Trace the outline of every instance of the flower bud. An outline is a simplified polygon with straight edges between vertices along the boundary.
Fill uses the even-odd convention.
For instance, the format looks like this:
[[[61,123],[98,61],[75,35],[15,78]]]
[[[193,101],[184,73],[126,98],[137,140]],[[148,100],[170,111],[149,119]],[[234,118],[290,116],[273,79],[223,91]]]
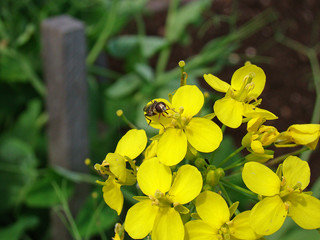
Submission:
[[[216,186],[219,182],[220,177],[219,176],[216,171],[217,170],[210,170],[207,172],[206,179],[207,184],[209,184],[211,186]]]
[[[178,62],[180,68],[184,67],[185,65],[185,63],[182,59],[180,62],[179,60],[179,64]]]

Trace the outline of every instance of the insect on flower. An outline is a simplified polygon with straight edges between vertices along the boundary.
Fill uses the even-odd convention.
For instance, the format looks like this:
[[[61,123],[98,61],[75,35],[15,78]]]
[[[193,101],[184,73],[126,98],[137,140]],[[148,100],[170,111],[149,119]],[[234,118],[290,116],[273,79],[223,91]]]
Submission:
[[[158,114],[159,116],[158,118],[159,120],[161,115],[165,116],[164,113],[168,114],[167,110],[171,109],[163,102],[161,100],[160,102],[156,101],[151,101],[151,103],[146,105],[143,109],[144,113],[145,111],[145,116],[149,121],[148,125],[149,124],[150,124],[152,120],[148,117],[154,116]]]

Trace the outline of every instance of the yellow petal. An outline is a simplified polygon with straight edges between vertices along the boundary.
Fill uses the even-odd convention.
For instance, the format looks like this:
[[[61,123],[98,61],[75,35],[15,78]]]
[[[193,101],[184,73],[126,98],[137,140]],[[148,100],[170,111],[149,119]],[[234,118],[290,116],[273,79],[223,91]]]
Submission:
[[[297,144],[302,145],[306,145],[309,147],[314,150],[316,147],[319,140],[320,134],[320,124],[297,124],[290,126],[287,131],[290,135],[293,141]]]
[[[186,85],[179,88],[174,95],[172,99],[172,104],[176,112],[177,111],[178,112],[181,107],[183,107],[183,111],[182,116],[189,117],[191,117],[197,114],[201,109],[204,103],[204,98],[203,94],[196,85]]]
[[[256,141],[252,141],[251,144],[251,148],[254,152],[263,154],[264,153],[264,149],[261,142],[257,140]]]
[[[115,179],[113,177],[109,177],[105,182],[105,184],[102,189],[103,193],[103,196],[104,200],[108,206],[118,212],[117,213],[119,216],[122,210],[124,199],[123,200],[123,195],[120,189],[121,185],[117,183]]]
[[[250,92],[249,94],[250,98],[257,98],[262,92],[265,86],[266,78],[266,76],[264,72],[261,68],[256,66],[257,65],[249,64],[251,65],[246,65],[242,67],[235,71],[233,75],[231,80],[231,84],[232,88],[236,90],[240,90],[243,84],[243,79],[244,81],[245,77],[252,73],[254,74],[254,77],[252,81],[254,83],[254,87]]]
[[[307,194],[301,193],[293,193],[288,196],[289,208],[289,214],[296,223],[301,227],[305,229],[315,229],[320,228],[320,200],[314,197]]]
[[[123,156],[120,155],[116,153],[108,153],[105,160],[109,163],[110,170],[119,181],[123,183],[126,181],[126,162]]]
[[[158,191],[165,193],[170,189],[172,180],[172,176],[171,171],[169,167],[164,165],[156,158],[153,158],[143,162],[140,166],[138,170],[137,176],[137,180],[140,188],[142,192],[146,195],[154,196],[155,192]]]
[[[264,109],[259,108],[254,106],[250,104],[243,104],[243,115],[248,118],[258,118],[256,117],[262,118],[266,120],[273,120],[278,118],[276,115],[271,112]]]
[[[160,161],[161,162],[166,165],[169,166],[175,165],[182,161],[186,154],[187,150],[187,138],[185,134],[182,129],[169,128],[164,132],[159,141],[157,149],[157,155]]]
[[[139,155],[140,155],[145,148],[147,143],[147,137],[145,131],[143,130],[132,129],[127,132],[120,140],[117,145],[115,152],[123,156],[126,156],[132,159],[134,159]]]
[[[237,128],[241,125],[242,121],[243,111],[243,103],[237,101],[232,98],[228,97],[225,97],[221,99],[216,101],[214,105],[214,111],[217,116],[218,119],[225,125],[232,128]]]
[[[261,117],[255,117],[248,121],[247,126],[247,131],[250,132],[254,132],[258,131],[259,127],[262,125],[265,120]]]
[[[127,213],[124,226],[126,231],[132,238],[137,239],[141,239],[145,237],[151,232],[154,225],[154,222],[159,210],[160,209],[156,206],[152,205],[152,204],[151,200],[146,200],[139,202],[129,209]]]
[[[185,131],[188,141],[197,151],[204,152],[211,152],[217,149],[219,146],[222,140],[223,135],[221,130],[219,126],[212,121],[208,119],[202,118],[192,118],[188,125],[186,126]]]
[[[144,153],[145,159],[149,159],[155,157],[156,157],[157,148],[158,142],[158,140],[153,140],[151,143],[146,149]]]
[[[198,196],[202,188],[202,184],[203,182],[201,174],[196,167],[187,164],[180,167],[175,178],[172,186],[169,192],[168,193],[168,197],[173,201],[171,202],[175,203],[185,204],[191,201]]]
[[[172,208],[161,208],[154,223],[154,226],[152,232],[152,240],[183,240],[184,238],[184,227],[179,213]]]
[[[209,191],[205,191],[201,193],[200,193],[196,200],[196,206],[197,212],[203,221],[210,225],[211,226],[215,229],[220,229],[220,227],[224,224],[229,221],[230,215],[229,209],[227,204],[223,198],[218,194],[214,192]]]
[[[188,240],[217,240],[219,239],[217,233],[218,235],[218,229],[216,229],[201,220],[194,220],[196,221],[191,221],[187,222],[185,226],[186,232],[186,236]]]
[[[277,175],[270,169],[262,164],[255,162],[249,162],[244,165],[244,166],[242,174],[243,181],[250,190],[258,194],[265,196],[272,196],[276,194],[279,194],[280,190],[280,183],[281,183]]]
[[[223,92],[226,93],[230,87],[230,85],[226,82],[221,80],[217,77],[211,74],[204,74],[203,76],[206,82],[214,89],[219,92]]]
[[[264,198],[264,199],[256,204],[251,211],[250,220],[250,224],[253,229],[257,234],[262,235],[270,235],[280,229],[287,215],[287,211],[283,202],[277,194],[276,196]]]
[[[244,240],[251,239],[257,239],[261,237],[261,236],[255,233],[251,227],[249,223],[249,222],[251,211],[244,211],[236,216],[232,221],[232,224],[230,225],[229,226],[230,231],[232,236],[238,239],[246,239]]]
[[[292,188],[298,185],[300,185],[299,189],[303,190],[309,185],[310,179],[310,169],[308,163],[295,156],[289,156],[284,160],[283,165],[283,176],[285,177],[286,185]]]

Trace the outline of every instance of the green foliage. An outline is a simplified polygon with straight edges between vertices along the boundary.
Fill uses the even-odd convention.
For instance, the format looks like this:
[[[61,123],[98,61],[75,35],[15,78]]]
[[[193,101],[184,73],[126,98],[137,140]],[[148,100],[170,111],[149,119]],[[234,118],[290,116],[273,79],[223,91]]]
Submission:
[[[5,184],[0,184],[0,190],[3,195],[0,199],[0,213],[8,210],[13,207],[17,207],[21,203],[28,188],[34,183],[37,172],[36,171],[36,166],[37,160],[30,146],[22,141],[18,139],[14,138],[6,138],[0,141],[0,181]]]
[[[37,217],[33,216],[21,216],[16,222],[9,226],[4,228],[0,228],[0,239],[4,239],[17,240],[22,239],[22,235],[23,236],[25,231],[36,226],[37,225],[39,221]]]
[[[76,223],[79,229],[80,234],[84,239],[88,239],[88,237],[101,233],[105,230],[109,229],[109,230],[114,228],[114,224],[118,221],[118,217],[115,211],[109,208],[102,199],[101,189],[96,189],[101,193],[95,198],[89,196],[84,205],[78,214],[76,219]]]
[[[25,204],[30,207],[35,208],[46,208],[54,206],[60,204],[60,200],[53,188],[52,183],[54,182],[59,184],[60,186],[65,179],[62,179],[60,176],[49,170],[48,170],[43,177],[38,177],[33,185],[29,189],[26,195],[25,200]],[[64,185],[67,186],[64,188],[65,192],[65,196],[71,197],[74,190],[73,184],[69,182],[69,183]]]

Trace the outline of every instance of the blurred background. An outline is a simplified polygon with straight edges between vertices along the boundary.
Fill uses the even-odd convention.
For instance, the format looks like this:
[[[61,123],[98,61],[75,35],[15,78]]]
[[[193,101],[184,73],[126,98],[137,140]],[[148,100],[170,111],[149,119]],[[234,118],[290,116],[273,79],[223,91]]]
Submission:
[[[320,50],[320,2],[315,0],[298,1],[246,0],[170,0],[25,0],[19,1],[1,0],[0,5],[0,191],[0,239],[57,239],[60,232],[60,239],[110,239],[114,234],[113,230],[115,222],[123,222],[125,215],[118,217],[114,211],[107,207],[102,198],[101,188],[94,181],[103,179],[92,170],[93,163],[101,163],[108,152],[113,152],[118,141],[129,128],[126,122],[116,116],[116,110],[122,109],[128,119],[140,128],[146,129],[150,134],[155,133],[147,126],[142,109],[150,100],[159,97],[165,98],[179,86],[180,77],[179,60],[186,61],[185,70],[188,74],[188,84],[197,84],[210,93],[204,111],[209,113],[215,100],[222,96],[212,91],[202,78],[203,73],[211,73],[228,82],[234,71],[248,61],[260,66],[266,72],[267,82],[263,94],[261,107],[275,113],[280,118],[269,123],[284,132],[292,123],[320,123],[320,96],[316,94],[316,85],[320,86],[319,54]],[[70,111],[69,100],[60,97],[71,96],[77,101],[78,85],[73,82],[66,87],[61,84],[65,92],[49,83],[56,73],[64,75],[65,65],[52,67],[60,58],[50,46],[61,47],[60,51],[71,61],[79,62],[80,69],[72,69],[70,78],[84,78],[82,101],[86,103],[79,111]],[[79,143],[82,149],[78,159],[68,159],[62,164],[55,154],[66,150],[52,145],[52,126],[63,126],[66,134],[72,135],[68,144],[79,135],[86,138]],[[83,31],[84,35],[78,35],[67,48],[61,37],[65,33],[62,25],[55,25],[63,33],[51,29],[49,20],[61,15],[70,16]],[[244,126],[237,130],[228,130],[224,141],[225,151],[218,154],[226,155],[239,146],[246,130]],[[319,147],[313,153],[305,155],[311,166],[311,187],[319,191],[320,153]],[[291,230],[291,236],[286,230],[269,239],[302,239],[309,231]],[[48,107],[55,105],[52,115],[62,113],[65,119],[71,117],[72,121],[61,122],[49,119]],[[68,54],[79,41],[85,44],[85,56]],[[126,210],[132,203],[131,197],[137,194],[135,189],[125,188]],[[82,136],[76,129],[77,122],[87,127]],[[84,164],[86,157],[92,160],[88,167]],[[76,137],[68,132],[69,127],[76,131]],[[290,222],[284,230],[295,229]],[[241,206],[244,210],[250,203]],[[314,234],[307,239],[316,239]],[[68,235],[68,228],[73,236]],[[58,230],[58,235],[51,233]]]

